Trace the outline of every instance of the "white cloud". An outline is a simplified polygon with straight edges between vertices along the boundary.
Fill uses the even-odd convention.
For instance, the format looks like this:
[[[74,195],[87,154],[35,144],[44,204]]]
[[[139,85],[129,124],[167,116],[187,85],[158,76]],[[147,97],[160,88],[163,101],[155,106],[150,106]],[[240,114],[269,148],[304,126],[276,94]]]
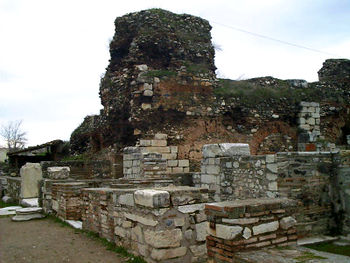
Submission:
[[[27,130],[30,144],[37,144],[58,138],[69,139],[70,134],[83,120],[84,116],[98,112],[101,107],[98,95],[99,80],[107,65],[109,57],[108,44],[114,33],[114,21],[116,17],[131,12],[154,7],[160,7],[178,13],[187,13],[200,16],[209,20],[302,45],[349,57],[349,38],[343,38],[348,34],[346,27],[350,22],[349,8],[338,9],[336,4],[344,6],[344,0],[326,0],[316,4],[310,0],[262,0],[175,1],[153,0],[146,1],[84,0],[33,0],[29,1],[17,0],[0,0],[0,92],[0,124],[10,120],[23,120],[23,127]],[[213,41],[221,46],[223,51],[216,54],[216,65],[222,74],[233,79],[242,75],[246,78],[270,75],[281,78],[302,78],[311,81],[317,80],[317,73],[323,62],[329,56],[275,43],[211,23],[213,27],[212,33]],[[335,13],[326,13],[331,8]]]

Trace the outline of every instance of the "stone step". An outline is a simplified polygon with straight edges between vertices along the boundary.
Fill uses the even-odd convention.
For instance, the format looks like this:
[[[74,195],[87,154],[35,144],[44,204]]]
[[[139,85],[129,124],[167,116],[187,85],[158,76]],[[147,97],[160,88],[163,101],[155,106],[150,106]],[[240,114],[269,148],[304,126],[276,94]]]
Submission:
[[[42,209],[41,207],[28,207],[26,208],[21,208],[16,210],[16,214],[12,219],[12,221],[28,221],[28,220],[44,218],[45,217],[42,213],[41,215]]]

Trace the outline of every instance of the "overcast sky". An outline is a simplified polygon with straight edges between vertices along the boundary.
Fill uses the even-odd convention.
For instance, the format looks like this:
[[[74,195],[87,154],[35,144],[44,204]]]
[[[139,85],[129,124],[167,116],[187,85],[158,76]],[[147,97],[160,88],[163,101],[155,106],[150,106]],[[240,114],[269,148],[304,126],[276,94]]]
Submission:
[[[105,0],[0,0],[0,125],[12,120],[23,120],[23,128],[27,133],[28,145],[34,145],[57,139],[69,140],[70,134],[83,120],[86,115],[97,114],[102,107],[98,94],[100,77],[104,72],[109,60],[108,44],[114,33],[114,19],[124,14],[149,8],[162,8],[178,13],[187,13],[207,19],[213,27],[212,32],[213,42],[222,49],[216,53],[215,61],[219,76],[234,79],[269,76],[285,79],[294,78],[317,81],[317,72],[326,58],[350,58],[350,0],[194,0],[190,1],[146,0],[131,0],[125,1]],[[322,53],[287,45],[239,31],[234,29],[239,29],[324,52]]]

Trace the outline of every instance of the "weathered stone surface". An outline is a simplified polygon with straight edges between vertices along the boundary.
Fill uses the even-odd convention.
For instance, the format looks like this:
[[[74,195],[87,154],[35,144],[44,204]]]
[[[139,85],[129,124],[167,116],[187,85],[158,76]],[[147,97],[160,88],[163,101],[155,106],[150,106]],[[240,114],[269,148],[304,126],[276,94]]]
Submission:
[[[268,163],[267,165],[267,169],[273,173],[277,173],[278,171],[278,167],[276,163]]]
[[[172,229],[174,230],[170,230],[158,231],[148,230],[144,231],[144,234],[145,242],[153,247],[158,248],[178,247],[180,246],[180,242],[182,239],[182,233],[180,229]]]
[[[289,216],[290,217],[285,217],[280,220],[280,227],[285,230],[286,230],[296,225],[297,222],[293,217]]]
[[[205,206],[205,204],[203,203],[199,204],[197,204],[189,205],[180,206],[178,207],[178,211],[180,211],[180,212],[185,214],[189,213],[193,213],[197,211],[201,211],[204,210]]]
[[[10,203],[14,202],[13,198],[9,196],[6,196],[6,195],[2,197],[2,201],[5,203]]]
[[[169,192],[160,190],[145,189],[147,190],[139,190],[135,191],[134,196],[135,202],[136,204],[148,207],[158,208],[163,207],[168,207],[170,204],[170,197]]]
[[[11,207],[0,208],[0,216],[13,215],[17,214],[16,213],[16,210],[21,208],[23,207],[17,206],[9,206]]]
[[[235,225],[244,225],[253,224],[259,222],[259,218],[249,218],[233,219],[223,218],[222,221],[223,223]]]
[[[138,241],[136,242],[142,243],[144,242],[144,238],[142,230],[140,226],[137,226],[131,229],[131,239],[134,241]]]
[[[135,214],[125,213],[124,212],[124,216],[129,219],[133,221],[135,221],[145,225],[152,226],[156,226],[158,223],[159,222],[150,218],[143,217]]]
[[[12,221],[18,221],[16,222],[23,221],[28,221],[34,219],[40,219],[45,217],[44,215],[37,213],[33,213],[35,214],[27,214],[21,215],[17,215],[13,217],[12,216]]]
[[[27,163],[20,169],[21,181],[21,195],[20,193],[21,198],[35,198],[39,196],[39,181],[43,178],[42,176],[42,172],[41,167],[39,163]]]
[[[253,234],[256,235],[257,235],[270,232],[276,231],[279,227],[279,222],[277,221],[267,223],[258,225],[253,227]]]
[[[196,240],[199,241],[205,241],[208,233],[209,227],[209,223],[207,222],[203,222],[195,225],[196,235]]]
[[[239,226],[229,226],[220,224],[216,224],[216,230],[209,228],[210,234],[216,237],[221,238],[225,240],[231,240],[235,238],[238,235],[242,233],[243,228]]]
[[[48,177],[51,179],[65,179],[69,177],[70,171],[70,167],[48,167],[47,169]]]
[[[243,233],[243,235],[242,235],[245,239],[249,239],[252,235],[251,230],[247,227],[245,227]]]
[[[151,253],[151,257],[156,260],[160,260],[159,261],[173,258],[180,257],[184,256],[187,252],[187,248],[185,247],[177,247],[179,248],[163,249],[153,249]]]
[[[20,203],[22,206],[27,207],[37,207],[39,206],[38,202],[38,198],[29,198],[27,199],[22,199]]]
[[[190,246],[190,250],[193,254],[194,256],[198,257],[202,257],[206,255],[207,251],[207,249],[206,244],[202,244],[204,245],[196,245]]]
[[[135,202],[134,201],[134,195],[131,193],[127,194],[124,194],[119,196],[118,199],[118,203],[122,205],[134,206]]]
[[[204,145],[202,150],[203,152],[203,157],[205,158],[225,156],[246,155],[250,155],[250,149],[248,144],[236,143],[223,143],[221,144],[210,144]]]

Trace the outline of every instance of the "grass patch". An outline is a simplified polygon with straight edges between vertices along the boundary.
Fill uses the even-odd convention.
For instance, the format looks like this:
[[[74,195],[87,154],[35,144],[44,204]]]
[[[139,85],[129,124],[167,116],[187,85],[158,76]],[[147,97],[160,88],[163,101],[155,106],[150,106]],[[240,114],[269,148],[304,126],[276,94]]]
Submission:
[[[310,252],[303,252],[303,255],[300,256],[293,259],[297,260],[297,262],[295,263],[305,263],[311,260],[316,259],[327,259],[327,258],[320,256],[318,256]]]
[[[173,71],[165,70],[153,70],[146,72],[144,75],[148,77],[160,77],[158,78],[167,77],[172,77],[177,75],[177,73]]]
[[[13,206],[18,206],[18,203],[13,202],[11,203],[4,203],[0,198],[0,208],[3,208]]]
[[[108,250],[116,253],[123,257],[128,258],[126,262],[129,263],[147,263],[142,257],[136,256],[128,252],[125,248],[120,246],[116,246],[116,244],[108,241],[107,239],[99,237],[99,234],[91,231],[82,230],[78,229],[74,229],[74,230],[76,234],[81,233],[94,240],[101,243]],[[54,222],[59,224],[63,227],[68,227],[73,228],[69,224],[58,218],[52,215],[48,215],[47,217]]]
[[[340,102],[344,101],[344,94],[341,90],[322,88],[318,88],[312,83],[307,86],[309,87],[292,87],[285,81],[277,79],[275,85],[267,86],[254,83],[248,80],[240,80],[236,81],[228,79],[219,79],[219,85],[214,91],[215,95],[226,99],[231,98],[239,98],[241,102],[251,106],[268,101],[284,99],[291,104],[297,104],[304,100],[308,101],[311,97],[315,101],[321,101],[325,99],[329,101]]]
[[[339,246],[332,243],[320,243],[318,244],[313,244],[305,245],[305,247],[319,251],[327,252],[340,255],[349,256],[350,258],[350,245],[343,246]]]

